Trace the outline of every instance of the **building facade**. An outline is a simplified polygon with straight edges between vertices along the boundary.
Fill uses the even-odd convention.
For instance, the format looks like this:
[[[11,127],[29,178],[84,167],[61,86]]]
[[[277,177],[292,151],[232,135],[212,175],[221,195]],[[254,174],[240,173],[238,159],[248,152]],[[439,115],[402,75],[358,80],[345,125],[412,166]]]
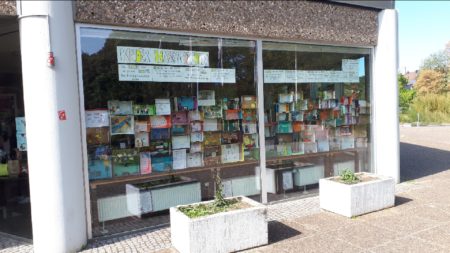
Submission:
[[[10,140],[10,149],[3,148],[4,188],[14,184],[30,193],[4,194],[4,223],[14,220],[10,216],[14,200],[28,203],[31,226],[35,252],[68,252],[78,250],[91,238],[168,224],[167,209],[173,205],[192,203],[213,198],[215,190],[214,174],[220,174],[225,196],[246,195],[264,204],[317,195],[319,178],[337,175],[344,169],[372,172],[393,177],[399,182],[397,90],[397,14],[391,1],[363,1],[350,3],[346,1],[77,1],[6,1],[0,3],[1,41],[12,41],[4,50],[1,88],[14,96],[15,110],[4,117],[2,130]],[[7,233],[18,233],[12,225]],[[22,68],[7,69],[14,63]]]

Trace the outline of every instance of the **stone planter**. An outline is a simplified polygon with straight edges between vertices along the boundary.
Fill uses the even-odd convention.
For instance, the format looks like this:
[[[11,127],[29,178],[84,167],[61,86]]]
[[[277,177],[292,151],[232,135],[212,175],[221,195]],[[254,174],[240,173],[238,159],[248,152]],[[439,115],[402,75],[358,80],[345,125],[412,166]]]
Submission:
[[[371,177],[372,179],[368,181],[355,184],[346,184],[333,180],[339,177],[334,177],[322,179],[319,180],[320,200],[320,208],[348,217],[352,217],[375,211],[394,206],[395,198],[395,182],[393,178],[385,177],[369,173],[357,173],[356,175],[363,177]]]
[[[245,197],[240,196],[241,201],[250,205],[250,207],[191,219],[182,212],[178,210],[179,206],[170,208],[171,235],[172,245],[181,253],[199,253],[203,252],[208,253],[212,252],[219,253],[232,252],[264,245],[268,243],[267,207],[264,205]],[[213,202],[208,201],[203,203]]]

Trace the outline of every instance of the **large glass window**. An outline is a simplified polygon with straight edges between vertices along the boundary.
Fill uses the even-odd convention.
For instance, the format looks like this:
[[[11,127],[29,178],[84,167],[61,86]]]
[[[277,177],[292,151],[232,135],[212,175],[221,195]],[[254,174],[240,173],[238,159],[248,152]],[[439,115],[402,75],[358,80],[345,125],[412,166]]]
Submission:
[[[263,44],[264,86],[264,110],[266,165],[268,200],[273,201],[309,193],[317,193],[319,178],[338,175],[344,169],[355,171],[371,171],[370,154],[370,80],[369,72],[370,50],[366,49],[267,42]]]
[[[172,206],[213,199],[215,189],[213,175],[219,171],[226,196],[246,195],[260,200],[260,185],[255,170],[259,162],[259,152],[255,61],[255,41],[239,40],[87,28],[80,28],[87,152],[87,169],[89,173],[93,235],[97,236],[107,233],[115,233],[169,222],[167,211]]]
[[[317,193],[319,178],[337,175],[343,170],[372,171],[370,144],[370,49],[267,42],[263,42],[263,84],[264,107],[258,109],[256,53],[256,41],[90,28],[81,28],[80,33],[86,132],[86,164],[90,182],[92,224],[94,236],[137,229],[169,222],[167,210],[172,206],[213,199],[215,190],[214,174],[220,173],[225,196],[246,195],[259,201],[261,187],[259,166],[260,136],[265,143],[261,150],[266,154],[266,185],[268,202]],[[264,132],[259,133],[258,115],[264,115]]]

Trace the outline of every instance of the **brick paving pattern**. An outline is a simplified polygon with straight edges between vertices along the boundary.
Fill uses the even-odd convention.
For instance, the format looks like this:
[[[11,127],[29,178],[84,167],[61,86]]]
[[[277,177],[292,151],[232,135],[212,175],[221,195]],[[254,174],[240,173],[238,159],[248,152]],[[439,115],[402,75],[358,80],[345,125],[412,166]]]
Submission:
[[[6,234],[0,232],[0,253],[28,253],[33,252],[33,248],[31,242],[31,241],[18,237],[12,235]]]
[[[427,176],[414,177],[396,186],[396,206],[385,210],[364,215],[351,219],[320,210],[318,197],[313,197],[268,205],[269,233],[269,245],[245,251],[250,253],[265,252],[362,252],[368,253],[389,252],[427,252],[431,253],[450,252],[450,199],[447,194],[450,189],[450,163],[445,161],[437,166],[425,151],[423,157],[418,154],[409,156],[408,170],[429,171]],[[83,252],[93,253],[108,252],[156,252],[163,253],[176,252],[170,245],[170,228],[166,226],[157,229],[140,231],[96,239],[89,244]],[[32,252],[31,244],[6,235],[0,234],[0,253],[21,252]],[[447,157],[439,159],[450,159],[450,143],[443,145],[449,148],[436,150]],[[409,152],[408,146],[402,150],[402,157],[404,152]],[[418,163],[428,158],[427,162]],[[415,167],[409,164],[417,164]],[[404,169],[402,165],[402,175]],[[411,171],[406,171],[412,175]]]

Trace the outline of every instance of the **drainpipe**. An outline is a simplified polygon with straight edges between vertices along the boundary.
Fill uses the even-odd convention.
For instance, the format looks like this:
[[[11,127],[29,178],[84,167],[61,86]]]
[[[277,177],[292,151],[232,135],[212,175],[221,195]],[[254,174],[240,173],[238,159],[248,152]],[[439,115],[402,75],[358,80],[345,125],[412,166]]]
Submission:
[[[87,230],[85,206],[84,184],[80,118],[80,109],[77,76],[75,37],[72,1],[17,1],[19,16],[23,82],[28,152],[30,191],[34,252],[57,253],[78,251],[87,241]]]

